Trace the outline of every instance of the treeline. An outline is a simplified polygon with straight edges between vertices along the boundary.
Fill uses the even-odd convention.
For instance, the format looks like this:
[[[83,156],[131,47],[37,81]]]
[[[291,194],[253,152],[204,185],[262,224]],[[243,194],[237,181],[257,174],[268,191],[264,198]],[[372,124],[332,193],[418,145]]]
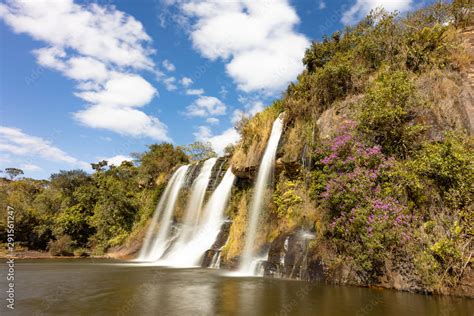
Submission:
[[[208,144],[198,142],[186,147],[176,147],[167,143],[150,145],[147,152],[133,155],[135,161],[123,161],[120,166],[108,165],[107,160],[91,164],[94,173],[90,174],[82,170],[61,171],[51,175],[50,180],[37,180],[29,178],[19,178],[24,172],[19,168],[6,168],[3,173],[8,177],[0,178],[0,205],[1,209],[0,234],[6,234],[6,211],[8,206],[13,207],[15,211],[15,238],[17,251],[24,249],[47,250],[54,255],[66,255],[101,254],[110,247],[121,245],[132,232],[143,227],[153,211],[168,178],[177,166],[216,155]],[[6,241],[6,236],[2,235],[2,240]]]

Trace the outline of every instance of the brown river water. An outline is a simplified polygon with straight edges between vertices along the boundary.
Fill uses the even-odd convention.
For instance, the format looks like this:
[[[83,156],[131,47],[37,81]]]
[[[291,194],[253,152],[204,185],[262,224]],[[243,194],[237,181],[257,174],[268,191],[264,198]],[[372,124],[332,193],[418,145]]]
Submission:
[[[40,260],[16,260],[15,265],[15,299],[13,311],[7,308],[7,268],[3,264],[0,286],[2,290],[2,305],[0,309],[0,315],[179,315],[329,315],[333,316],[352,315],[366,316],[373,315],[444,315],[474,315],[474,300],[470,299],[444,296],[431,296],[394,291],[330,285],[289,280],[247,277],[229,277],[225,271],[210,269],[171,269],[163,267],[143,266],[105,259],[42,259]]]

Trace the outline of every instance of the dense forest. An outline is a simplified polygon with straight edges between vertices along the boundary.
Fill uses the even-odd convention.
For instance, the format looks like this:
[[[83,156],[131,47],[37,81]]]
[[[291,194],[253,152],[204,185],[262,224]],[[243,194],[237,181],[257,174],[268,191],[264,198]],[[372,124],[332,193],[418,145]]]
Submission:
[[[223,263],[230,267],[240,254],[253,181],[274,120],[283,112],[285,129],[278,151],[273,193],[268,194],[258,244],[265,245],[300,228],[314,232],[316,237],[310,244],[312,259],[323,262],[328,279],[336,282],[361,285],[384,284],[396,288],[394,273],[407,284],[398,288],[416,291],[447,293],[472,282],[474,170],[474,139],[469,110],[472,106],[472,77],[467,76],[473,66],[472,48],[473,28],[471,1],[455,1],[451,3],[441,2],[402,17],[380,10],[374,11],[358,24],[314,42],[307,50],[303,59],[305,69],[280,99],[253,117],[243,118],[236,127],[242,137],[239,143],[226,149],[229,164],[239,179],[226,214],[232,221],[228,240],[223,250]],[[52,254],[102,254],[113,247],[128,245],[140,239],[167,180],[178,166],[216,155],[205,143],[183,148],[167,144],[154,144],[144,153],[135,155],[136,160],[113,167],[102,161],[92,164],[95,173],[89,174],[81,170],[61,171],[45,181],[22,178],[11,169],[11,179],[0,179],[1,232],[5,231],[7,205],[16,210],[16,236],[19,246],[31,249],[49,250]]]

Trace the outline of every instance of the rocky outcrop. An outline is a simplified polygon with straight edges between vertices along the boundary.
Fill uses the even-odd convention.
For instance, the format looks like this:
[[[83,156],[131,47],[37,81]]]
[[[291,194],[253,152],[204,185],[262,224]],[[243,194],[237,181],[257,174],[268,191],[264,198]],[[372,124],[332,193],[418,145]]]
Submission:
[[[219,157],[216,161],[216,162],[211,172],[211,175],[208,186],[208,191],[213,191],[218,185],[222,179],[228,167],[228,158],[226,157]]]
[[[226,243],[229,236],[230,228],[232,224],[232,221],[225,221],[222,225],[219,233],[214,243],[211,248],[206,251],[203,257],[201,264],[202,267],[211,267],[216,260],[216,256],[220,255],[221,249]]]
[[[325,272],[325,266],[321,259],[311,254],[309,247],[309,242],[314,238],[314,234],[308,231],[301,229],[297,229],[292,232],[281,234],[271,242],[268,255],[268,259],[263,263],[264,271],[264,276],[271,277],[287,278],[311,281],[321,281],[326,279]]]

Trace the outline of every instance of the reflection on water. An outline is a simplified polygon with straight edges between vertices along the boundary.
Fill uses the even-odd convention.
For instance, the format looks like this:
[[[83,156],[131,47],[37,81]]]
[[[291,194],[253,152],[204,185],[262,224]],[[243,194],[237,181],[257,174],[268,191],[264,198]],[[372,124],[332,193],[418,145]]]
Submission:
[[[317,283],[261,278],[239,278],[226,276],[223,271],[211,269],[170,269],[159,267],[119,264],[115,261],[95,260],[23,260],[16,263],[16,292],[15,313],[10,313],[2,302],[0,314],[27,315],[332,315],[418,315],[471,315],[474,310],[474,300],[451,297],[425,296],[386,290],[376,290],[363,288],[330,286]],[[6,289],[5,279],[2,275],[1,288]]]

